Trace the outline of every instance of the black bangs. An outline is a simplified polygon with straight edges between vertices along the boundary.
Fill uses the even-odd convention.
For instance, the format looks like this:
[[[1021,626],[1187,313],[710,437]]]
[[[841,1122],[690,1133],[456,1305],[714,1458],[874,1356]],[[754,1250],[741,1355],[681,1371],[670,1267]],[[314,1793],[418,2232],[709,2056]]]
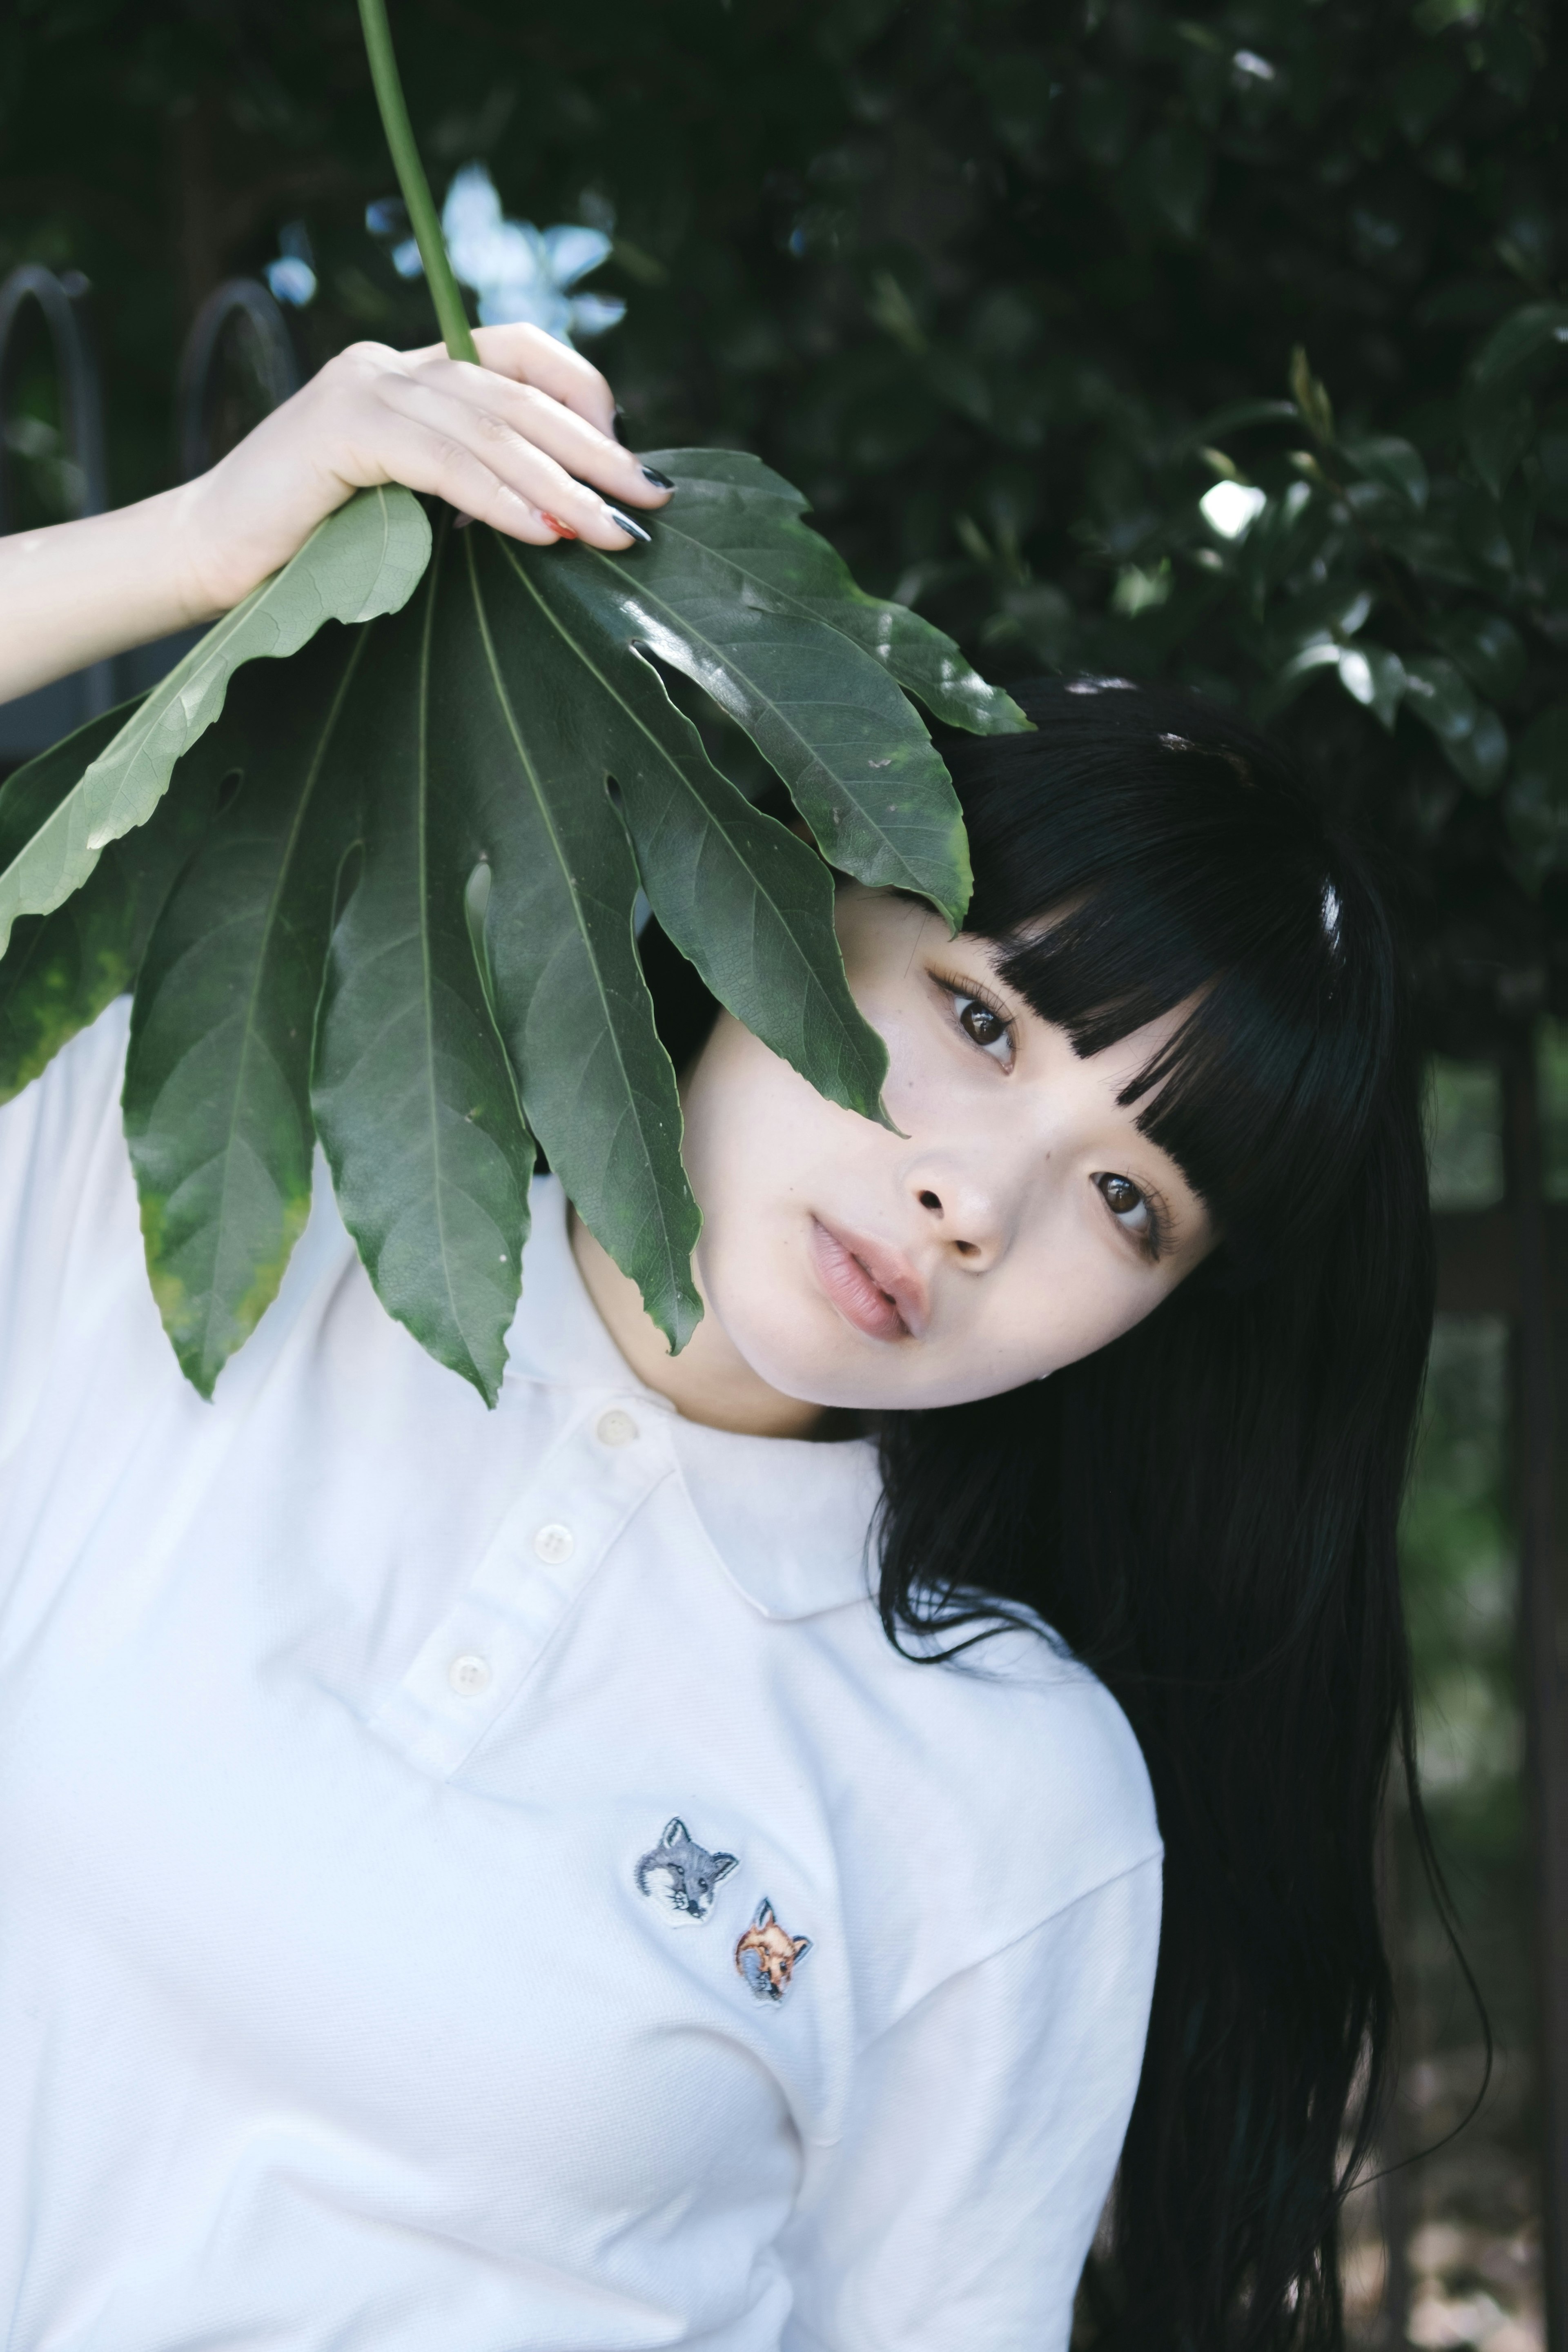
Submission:
[[[1394,959],[1385,913],[1356,852],[1325,825],[1280,751],[1228,711],[1176,690],[1089,679],[1035,684],[1016,693],[1036,730],[1032,734],[943,741],[968,831],[976,886],[965,929],[1000,945],[1005,979],[1088,1056],[1180,1007],[1184,1017],[1121,1097],[1143,1106],[1137,1123],[1205,1198],[1226,1236],[1222,1256],[1237,1275],[1259,1273],[1278,1250],[1330,1215],[1356,1169],[1395,1045]]]

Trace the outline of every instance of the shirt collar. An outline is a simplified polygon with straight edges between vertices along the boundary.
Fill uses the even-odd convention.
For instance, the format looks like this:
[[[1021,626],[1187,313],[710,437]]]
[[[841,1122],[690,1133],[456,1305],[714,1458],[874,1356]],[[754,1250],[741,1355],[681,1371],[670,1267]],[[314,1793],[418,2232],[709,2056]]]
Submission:
[[[523,1296],[509,1336],[504,1398],[519,1382],[613,1391],[636,1396],[661,1419],[688,1497],[721,1570],[749,1601],[769,1619],[795,1620],[866,1600],[872,1589],[868,1537],[881,1489],[874,1444],[868,1441],[820,1443],[738,1435],[688,1422],[637,1379],[613,1342],[586,1292],[570,1246],[566,1199],[557,1179],[541,1176],[531,1187],[532,1232],[525,1253]]]

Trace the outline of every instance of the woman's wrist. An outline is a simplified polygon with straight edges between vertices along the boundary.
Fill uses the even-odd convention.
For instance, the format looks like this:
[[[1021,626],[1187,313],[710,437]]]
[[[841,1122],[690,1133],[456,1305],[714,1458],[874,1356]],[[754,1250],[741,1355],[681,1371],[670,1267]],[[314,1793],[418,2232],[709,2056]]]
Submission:
[[[170,536],[165,552],[172,563],[171,583],[185,608],[185,625],[207,624],[236,605],[291,558],[331,506],[324,499],[278,499],[258,517],[254,498],[234,498],[225,459],[205,474],[167,494],[170,503],[163,527]],[[350,495],[345,487],[336,503]]]
[[[205,575],[186,504],[186,489],[182,488],[101,515],[0,539],[0,700],[9,700],[100,660],[211,619],[224,609],[216,583]]]

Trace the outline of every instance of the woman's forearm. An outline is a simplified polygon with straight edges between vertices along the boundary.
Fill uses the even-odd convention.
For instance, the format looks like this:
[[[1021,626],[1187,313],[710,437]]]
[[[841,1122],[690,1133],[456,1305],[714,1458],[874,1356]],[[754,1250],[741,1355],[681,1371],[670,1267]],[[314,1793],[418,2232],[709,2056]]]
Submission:
[[[229,609],[297,552],[314,527],[359,488],[395,482],[442,499],[513,537],[544,546],[568,537],[615,551],[647,534],[611,500],[647,508],[663,505],[672,486],[614,439],[614,398],[602,374],[578,355],[530,325],[477,330],[480,365],[451,362],[439,347],[403,354],[366,342],[342,353],[198,480],[109,514],[0,539],[0,701]]]
[[[0,539],[0,701],[10,699],[95,662],[178,630],[210,620],[221,610],[192,566],[189,489],[182,488],[107,514]]]

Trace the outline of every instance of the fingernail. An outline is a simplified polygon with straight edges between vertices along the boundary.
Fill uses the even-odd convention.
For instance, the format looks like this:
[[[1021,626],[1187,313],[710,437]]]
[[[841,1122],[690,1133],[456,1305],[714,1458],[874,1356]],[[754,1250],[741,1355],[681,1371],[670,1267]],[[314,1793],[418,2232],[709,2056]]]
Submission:
[[[640,469],[645,478],[658,488],[672,491],[677,486],[675,480],[660,470],[645,463],[640,463]]]
[[[614,525],[639,541],[648,543],[651,538],[649,531],[622,511],[606,502],[605,512]]]
[[[463,512],[458,512],[456,517],[454,528],[460,530],[470,527],[474,520],[472,516]]]
[[[575,529],[550,514],[542,510],[542,520],[563,539],[575,540],[579,535]]]

